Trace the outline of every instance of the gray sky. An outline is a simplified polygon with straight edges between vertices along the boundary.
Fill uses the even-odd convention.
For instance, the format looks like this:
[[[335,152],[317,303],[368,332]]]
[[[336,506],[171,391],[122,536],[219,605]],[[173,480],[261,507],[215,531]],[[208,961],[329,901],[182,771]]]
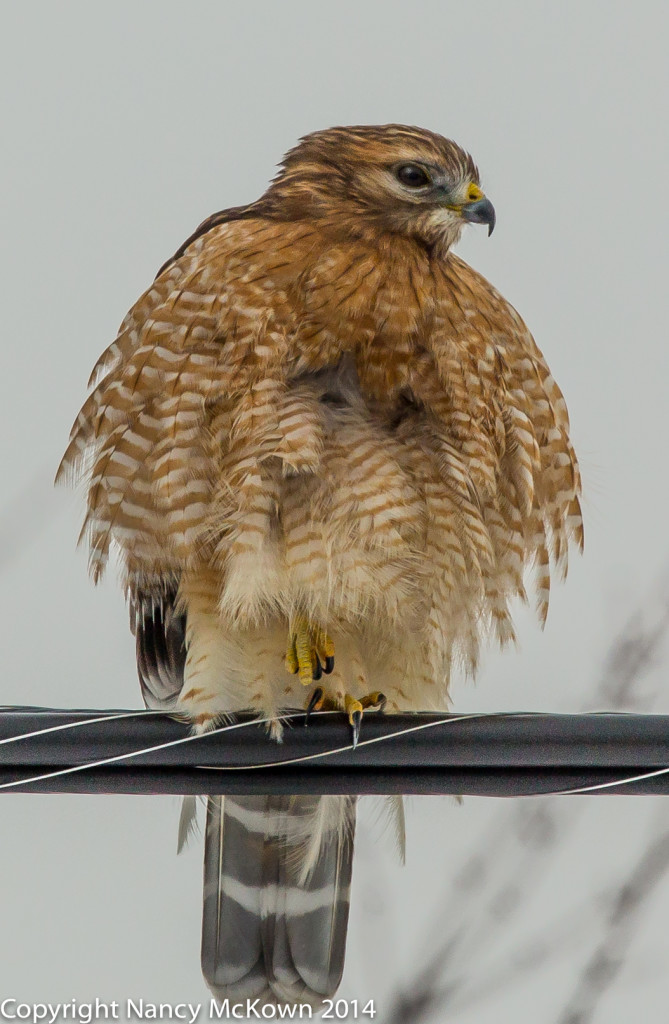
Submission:
[[[86,576],[85,556],[73,551],[81,518],[81,497],[50,486],[91,366],[158,267],[206,214],[254,199],[263,191],[278,159],[303,133],[334,124],[400,122],[422,125],[452,137],[473,153],[499,218],[493,238],[471,229],[458,250],[493,282],[525,317],[566,396],[585,481],[586,555],[572,565],[568,585],[554,589],[548,624],[542,635],[528,613],[519,614],[521,650],[489,654],[478,686],[454,685],[456,710],[580,710],[596,676],[606,644],[667,563],[666,393],[669,366],[665,283],[668,251],[667,6],[650,2],[420,2],[203,2],[77,2],[4,4],[1,50],[3,156],[0,167],[3,374],[0,379],[3,492],[0,507],[2,703],[90,707],[138,706],[139,696],[125,609],[113,575],[94,591]],[[25,999],[104,998],[205,999],[199,971],[200,849],[174,858],[177,802],[169,799],[5,797],[0,865],[9,885],[0,940],[0,989]],[[423,921],[475,836],[499,805],[469,800],[463,808],[417,801],[412,811],[409,867],[401,873],[371,826],[361,827],[345,995],[384,997],[390,975],[411,977],[410,945],[421,942]],[[551,892],[588,892],[609,859],[625,855],[645,828],[651,800],[588,802],[585,830],[542,896],[550,908]],[[548,1022],[570,974],[567,963],[507,1002],[459,1019],[461,1024],[511,1021],[530,1006],[537,1024]],[[666,967],[656,948],[644,975],[620,980],[606,1024],[627,1024],[631,1005],[643,1020],[669,995]],[[666,689],[653,710],[669,712]],[[437,881],[425,884],[433,864]]]

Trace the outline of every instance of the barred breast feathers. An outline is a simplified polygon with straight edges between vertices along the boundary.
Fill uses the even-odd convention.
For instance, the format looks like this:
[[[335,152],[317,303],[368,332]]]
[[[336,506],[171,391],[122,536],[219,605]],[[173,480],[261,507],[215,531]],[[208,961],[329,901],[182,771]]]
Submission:
[[[525,597],[525,575],[532,568],[539,617],[547,613],[551,562],[565,575],[570,541],[582,546],[579,473],[563,398],[521,317],[484,279],[454,254],[437,261],[412,240],[380,235],[372,246],[333,223],[280,223],[260,218],[222,223],[195,240],[138,301],[94,369],[92,392],[75,422],[61,471],[83,472],[88,483],[87,534],[94,579],[105,570],[112,541],[119,545],[130,581],[215,567],[220,579],[219,610],[233,621],[254,623],[303,608],[323,619],[389,631],[419,626],[428,639],[422,675],[447,672],[454,655],[473,671],[481,636],[492,631],[503,644],[514,636],[508,601]]]

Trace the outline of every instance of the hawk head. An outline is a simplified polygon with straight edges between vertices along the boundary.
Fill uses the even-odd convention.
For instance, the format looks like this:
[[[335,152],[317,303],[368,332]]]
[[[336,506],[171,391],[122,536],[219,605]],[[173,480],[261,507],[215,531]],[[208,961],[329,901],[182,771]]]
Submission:
[[[494,208],[481,190],[478,171],[471,157],[454,142],[424,129],[399,125],[336,127],[306,135],[283,159],[281,170],[264,198],[279,206],[282,214],[296,219],[316,217],[331,221],[334,227],[343,219],[349,231],[365,234],[370,231],[401,234],[446,251],[457,240],[466,222],[487,223],[489,235],[496,224]]]

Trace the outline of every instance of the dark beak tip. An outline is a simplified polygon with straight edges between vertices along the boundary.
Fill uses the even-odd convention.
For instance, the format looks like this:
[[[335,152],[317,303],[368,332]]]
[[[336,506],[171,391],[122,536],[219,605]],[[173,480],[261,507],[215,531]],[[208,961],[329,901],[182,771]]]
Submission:
[[[496,222],[496,216],[494,208],[492,204],[486,197],[465,207],[463,211],[463,215],[464,219],[471,223],[486,224],[488,227],[488,236],[492,235]]]

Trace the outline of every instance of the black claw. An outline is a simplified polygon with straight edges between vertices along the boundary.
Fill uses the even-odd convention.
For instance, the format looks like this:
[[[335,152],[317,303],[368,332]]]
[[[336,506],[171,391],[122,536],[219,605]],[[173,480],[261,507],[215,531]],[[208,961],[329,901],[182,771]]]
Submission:
[[[323,699],[324,692],[322,687],[316,687],[310,699],[306,710],[305,719],[305,726],[309,725],[309,720],[312,713],[317,704]]]
[[[353,746],[353,750],[357,747],[359,739],[362,720],[362,710],[357,710],[352,712],[351,719]]]
[[[320,661],[317,654],[315,657],[315,662],[312,669],[312,677],[314,681],[320,680],[322,676],[322,669]]]
[[[333,670],[335,661],[334,656],[326,656],[325,661],[324,668],[324,672],[329,675]]]
[[[387,698],[385,694],[379,692],[377,702],[377,707],[380,713],[384,712],[387,702]]]

